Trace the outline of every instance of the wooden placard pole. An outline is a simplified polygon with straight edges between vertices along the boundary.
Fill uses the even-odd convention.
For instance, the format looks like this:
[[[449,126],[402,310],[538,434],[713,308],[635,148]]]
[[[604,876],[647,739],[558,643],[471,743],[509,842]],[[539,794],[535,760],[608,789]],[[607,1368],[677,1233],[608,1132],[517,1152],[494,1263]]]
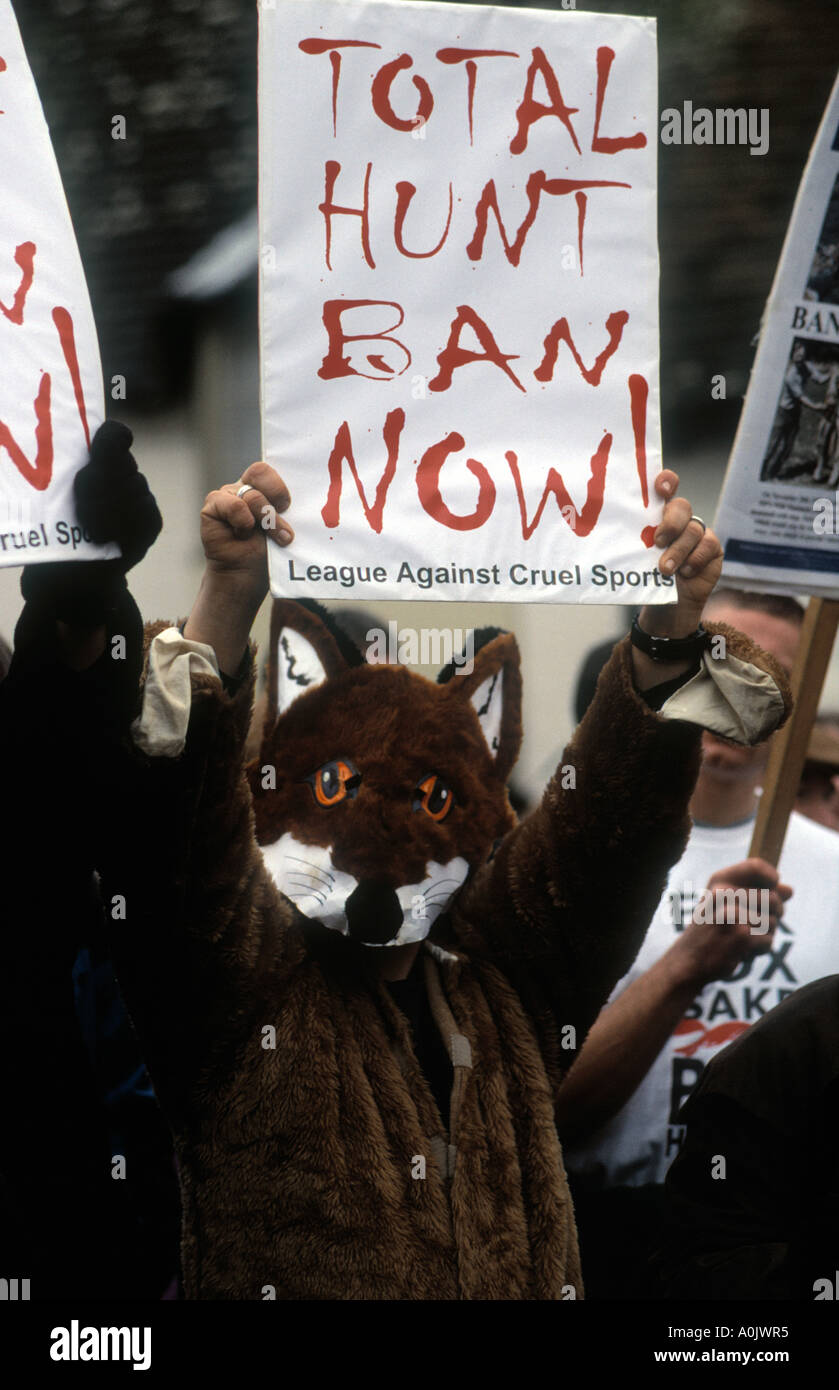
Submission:
[[[790,816],[799,787],[808,744],[839,622],[839,601],[812,598],[806,610],[799,648],[791,679],[795,704],[788,722],[775,738],[764,778],[749,855],[762,858],[777,866]]]

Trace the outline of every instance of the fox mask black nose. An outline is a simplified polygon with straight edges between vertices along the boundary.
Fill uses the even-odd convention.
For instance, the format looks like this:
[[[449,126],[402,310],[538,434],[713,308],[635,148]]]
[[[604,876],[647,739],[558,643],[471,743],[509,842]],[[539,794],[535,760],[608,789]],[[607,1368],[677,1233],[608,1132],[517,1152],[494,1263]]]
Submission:
[[[403,912],[396,893],[392,887],[372,880],[362,880],[349,896],[344,906],[350,938],[372,945],[383,945],[389,942],[396,936],[403,921]]]

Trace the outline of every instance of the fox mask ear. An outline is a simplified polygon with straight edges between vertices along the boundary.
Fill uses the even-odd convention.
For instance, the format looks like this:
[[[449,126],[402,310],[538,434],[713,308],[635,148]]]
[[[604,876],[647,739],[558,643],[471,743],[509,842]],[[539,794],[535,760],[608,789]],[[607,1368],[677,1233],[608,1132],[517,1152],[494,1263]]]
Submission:
[[[269,721],[272,725],[298,696],[340,674],[354,664],[340,648],[346,644],[330,624],[327,613],[318,606],[290,600],[275,600],[272,611],[269,660],[268,665]]]
[[[443,678],[457,696],[470,701],[477,715],[485,741],[500,778],[506,780],[517,758],[522,738],[520,656],[517,642],[511,633],[489,631],[488,639],[481,645],[482,632],[475,635],[478,649],[475,653],[471,672],[467,675],[443,673]]]

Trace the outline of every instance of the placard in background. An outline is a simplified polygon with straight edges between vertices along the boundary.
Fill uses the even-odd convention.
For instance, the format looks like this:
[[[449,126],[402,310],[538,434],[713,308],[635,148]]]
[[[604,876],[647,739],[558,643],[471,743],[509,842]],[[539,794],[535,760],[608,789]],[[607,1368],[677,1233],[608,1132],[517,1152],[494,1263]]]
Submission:
[[[73,476],[87,461],[90,438],[104,416],[103,388],[97,340],[88,293],[73,230],[44,116],[9,0],[0,2],[0,292],[0,566],[24,565],[51,560],[119,555],[118,546],[92,546],[78,527],[72,495]]]
[[[839,331],[839,84],[837,80],[806,167],[763,320],[760,342],[714,524],[725,548],[724,577],[740,587],[839,598]]]

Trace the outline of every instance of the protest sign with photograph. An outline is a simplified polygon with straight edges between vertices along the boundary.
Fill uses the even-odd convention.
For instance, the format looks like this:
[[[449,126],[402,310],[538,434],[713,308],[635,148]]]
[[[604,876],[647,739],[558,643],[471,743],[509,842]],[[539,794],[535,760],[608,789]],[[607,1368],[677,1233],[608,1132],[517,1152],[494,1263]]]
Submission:
[[[44,116],[9,0],[0,0],[0,162],[4,194],[0,206],[0,545],[0,567],[63,559],[79,559],[118,554],[118,547],[91,545],[77,523],[72,493],[74,475],[87,461],[90,437],[103,418],[103,390],[97,342],[89,298],[71,222]]]
[[[296,539],[289,551],[271,554],[273,592],[325,598],[503,600],[566,602],[672,602],[676,585],[659,574],[652,537],[662,509],[651,485],[660,468],[656,211],[657,80],[655,21],[621,16],[424,3],[289,0],[259,9],[260,243],[263,456],[285,476],[293,498]]]
[[[800,592],[833,599],[839,596],[839,433],[836,422],[839,404],[839,84],[837,80],[805,171],[763,321],[760,343],[714,525],[725,547],[724,576],[743,587]]]

